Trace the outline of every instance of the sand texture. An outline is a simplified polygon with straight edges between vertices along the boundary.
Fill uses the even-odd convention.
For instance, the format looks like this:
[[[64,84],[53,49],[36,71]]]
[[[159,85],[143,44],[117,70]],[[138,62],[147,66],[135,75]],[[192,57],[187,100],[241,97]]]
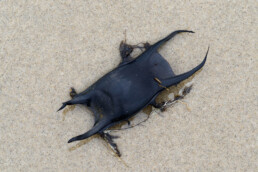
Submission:
[[[258,13],[258,4],[256,0],[245,1],[241,0],[224,1],[198,0],[194,1],[176,0],[151,1],[147,0],[102,1],[64,0],[49,1],[1,0],[0,7],[0,171],[61,171],[175,171],[257,171],[258,153],[258,132],[257,128],[258,116],[258,51],[257,47],[258,29],[257,19]],[[89,110],[82,106],[78,106],[67,112],[65,118],[62,112],[56,112],[63,102],[69,99],[69,90],[72,85],[78,92],[82,91],[119,64],[121,59],[118,48],[126,29],[127,43],[134,44],[147,41],[152,44],[177,29],[195,30],[195,34],[186,33],[178,35],[159,50],[172,66],[175,73],[180,74],[194,67],[202,61],[209,45],[210,50],[207,62],[204,67],[192,80],[194,84],[192,91],[185,98],[162,113],[155,109],[146,122],[134,128],[112,133],[121,137],[116,140],[122,154],[121,160],[114,155],[100,137],[93,137],[84,142],[66,143],[69,139],[85,132],[92,127],[94,119]],[[145,119],[144,114],[138,114],[135,121]]]

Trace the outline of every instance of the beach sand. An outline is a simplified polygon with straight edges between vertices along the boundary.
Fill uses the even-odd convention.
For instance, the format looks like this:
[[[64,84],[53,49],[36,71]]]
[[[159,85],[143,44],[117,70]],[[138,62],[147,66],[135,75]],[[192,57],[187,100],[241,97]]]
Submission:
[[[0,171],[189,171],[257,171],[258,151],[257,147],[258,97],[257,22],[257,1],[226,1],[222,0],[214,1],[199,0],[195,1],[135,1],[49,1],[1,0],[0,5],[0,166]],[[134,44],[147,41],[152,44],[177,29],[195,30],[195,34],[184,33],[177,36],[159,50],[171,65],[177,75],[194,67],[202,61],[209,45],[210,49],[207,61],[203,69],[192,79],[193,89],[183,100],[170,107],[164,112],[154,111],[144,124],[130,129],[113,133],[121,137],[116,141],[122,154],[121,160],[115,156],[100,137],[93,137],[85,141],[68,144],[69,139],[85,132],[93,126],[93,115],[84,107],[78,106],[64,114],[56,111],[64,101],[69,100],[69,89],[73,86],[78,92],[82,91],[119,64],[121,60],[118,48],[126,29],[127,43]],[[146,115],[139,113],[135,120],[145,119]]]

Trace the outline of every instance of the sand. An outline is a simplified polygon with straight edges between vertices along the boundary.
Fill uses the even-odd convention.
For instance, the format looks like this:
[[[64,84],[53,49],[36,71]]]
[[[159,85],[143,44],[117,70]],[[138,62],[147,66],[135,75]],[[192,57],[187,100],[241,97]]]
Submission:
[[[23,1],[0,0],[0,164],[0,171],[189,171],[257,171],[257,147],[258,97],[257,26],[258,6],[257,1],[226,1],[222,0],[214,1],[197,0],[193,1],[135,1]],[[84,142],[68,144],[68,139],[85,132],[93,126],[93,118],[89,110],[81,106],[76,106],[74,110],[67,112],[64,119],[62,112],[56,113],[62,102],[69,99],[69,90],[71,86],[75,87],[78,91],[82,91],[93,83],[104,74],[116,67],[120,62],[118,47],[126,29],[128,43],[135,44],[146,41],[153,43],[176,29],[186,29],[195,31],[195,34],[180,34],[160,49],[161,54],[167,59],[177,74],[187,71],[201,62],[209,45],[210,50],[207,62],[202,71],[193,78],[194,85],[192,91],[184,98],[183,103],[179,102],[162,113],[155,111],[143,125],[114,133],[121,137],[116,140],[122,154],[122,159],[116,158],[99,137],[94,137]],[[145,115],[138,114],[143,120]]]

